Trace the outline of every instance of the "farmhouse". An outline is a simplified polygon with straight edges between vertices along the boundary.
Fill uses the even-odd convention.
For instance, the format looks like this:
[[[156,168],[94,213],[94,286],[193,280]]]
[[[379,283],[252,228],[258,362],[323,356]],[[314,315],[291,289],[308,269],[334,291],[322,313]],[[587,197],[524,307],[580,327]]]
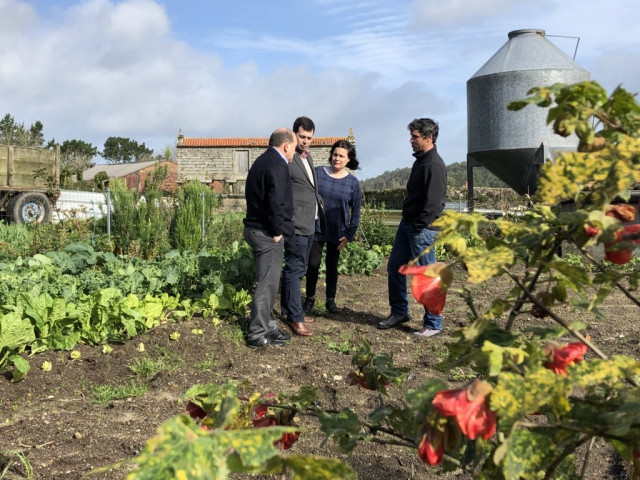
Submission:
[[[152,160],[143,162],[127,163],[105,164],[97,165],[83,172],[83,180],[88,181],[93,181],[97,173],[101,172],[105,172],[109,179],[117,178],[125,180],[127,188],[142,192],[144,189],[146,178],[154,172],[157,168],[167,167],[167,176],[159,188],[166,192],[174,192],[177,186],[178,173],[178,167],[176,163],[172,161],[161,160],[161,161]]]
[[[264,152],[268,145],[268,137],[250,138],[193,138],[185,137],[180,130],[176,143],[177,147],[178,178],[180,183],[195,180],[210,185],[215,192],[235,195],[240,195],[244,194],[245,181],[249,168],[257,157]],[[342,137],[315,137],[311,144],[310,151],[316,166],[328,164],[329,153],[332,145],[337,141],[343,139],[355,144],[354,129],[350,129],[349,135]]]

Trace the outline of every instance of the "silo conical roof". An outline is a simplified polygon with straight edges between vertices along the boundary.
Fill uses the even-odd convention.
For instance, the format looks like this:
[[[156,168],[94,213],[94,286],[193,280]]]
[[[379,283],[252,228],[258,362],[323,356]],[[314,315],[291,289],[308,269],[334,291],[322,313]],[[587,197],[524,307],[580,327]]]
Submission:
[[[498,73],[517,71],[549,69],[554,70],[585,70],[563,51],[546,39],[544,30],[530,29],[520,29],[508,33],[509,41],[500,48],[471,78]]]

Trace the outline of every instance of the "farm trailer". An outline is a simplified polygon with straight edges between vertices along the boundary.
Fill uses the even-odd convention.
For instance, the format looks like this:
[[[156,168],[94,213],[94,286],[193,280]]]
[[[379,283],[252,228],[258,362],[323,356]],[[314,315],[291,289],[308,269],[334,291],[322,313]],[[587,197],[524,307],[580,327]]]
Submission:
[[[21,147],[10,145],[0,145],[0,190],[0,214],[4,214],[7,220],[18,224],[31,223],[46,223],[51,219],[52,207],[55,203],[59,192],[60,162],[60,150],[58,145],[55,150]]]

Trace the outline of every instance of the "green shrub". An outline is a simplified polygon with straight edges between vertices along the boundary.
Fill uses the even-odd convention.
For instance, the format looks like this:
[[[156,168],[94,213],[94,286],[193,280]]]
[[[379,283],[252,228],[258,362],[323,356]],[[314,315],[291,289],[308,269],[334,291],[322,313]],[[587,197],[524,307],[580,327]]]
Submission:
[[[218,198],[214,192],[198,181],[193,181],[185,184],[179,189],[176,203],[172,228],[172,239],[174,248],[181,251],[187,251],[198,252],[204,248],[203,233],[203,226],[206,233],[214,230],[212,225],[217,214]]]
[[[392,245],[394,240],[396,229],[385,224],[386,218],[385,207],[383,203],[379,208],[375,208],[370,204],[364,204],[361,210],[360,229],[364,241],[370,246],[377,245],[379,246]]]

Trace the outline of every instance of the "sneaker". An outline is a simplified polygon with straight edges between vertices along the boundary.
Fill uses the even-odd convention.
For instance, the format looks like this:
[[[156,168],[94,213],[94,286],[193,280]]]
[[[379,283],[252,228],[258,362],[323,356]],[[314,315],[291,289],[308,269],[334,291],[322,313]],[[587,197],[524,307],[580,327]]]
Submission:
[[[307,297],[302,307],[304,313],[308,315],[311,311],[312,310],[315,303],[315,298],[313,297]]]
[[[327,311],[332,314],[338,313],[339,309],[336,304],[334,299],[327,299],[325,306]]]
[[[378,323],[378,329],[388,329],[400,324],[409,322],[411,320],[411,316],[407,314],[406,316],[391,314],[388,318]]]
[[[441,330],[430,329],[430,328],[425,327],[421,329],[421,330],[413,332],[413,334],[418,336],[425,337],[429,337],[437,335],[441,333]]]

